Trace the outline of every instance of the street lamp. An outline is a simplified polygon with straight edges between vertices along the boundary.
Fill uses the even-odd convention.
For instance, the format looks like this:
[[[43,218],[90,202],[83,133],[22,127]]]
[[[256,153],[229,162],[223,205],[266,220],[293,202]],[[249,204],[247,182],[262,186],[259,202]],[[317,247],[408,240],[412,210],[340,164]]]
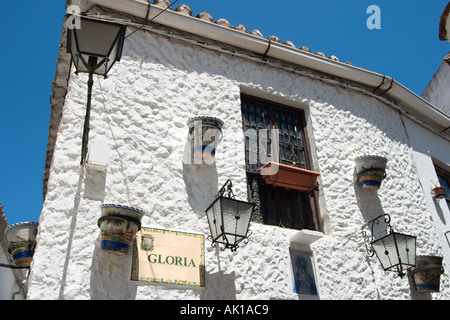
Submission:
[[[234,253],[240,245],[238,244],[249,237],[249,226],[255,205],[255,204],[239,200],[236,200],[232,190],[232,183],[229,179],[220,190],[212,204],[206,209],[206,213],[209,224],[213,246],[214,247],[216,243],[225,245],[221,250],[229,249]]]
[[[120,61],[125,37],[126,26],[114,23],[92,19],[85,17],[80,17],[80,28],[68,28],[67,43],[67,52],[71,54],[76,70],[75,74],[82,73],[89,73],[88,85],[87,106],[83,134],[81,158],[81,164],[83,164],[86,157],[89,132],[91,101],[93,81],[93,74],[101,75],[106,78],[107,74],[116,61]]]
[[[366,248],[370,256],[376,254],[382,266],[385,271],[395,271],[402,279],[406,274],[404,271],[416,265],[416,237],[414,236],[398,233],[393,231],[390,225],[390,216],[386,214],[377,217],[364,226],[369,228],[371,232],[370,249],[366,244]],[[375,229],[380,223],[384,223],[386,235],[376,239],[375,233]],[[364,237],[367,241],[367,234],[363,230]]]

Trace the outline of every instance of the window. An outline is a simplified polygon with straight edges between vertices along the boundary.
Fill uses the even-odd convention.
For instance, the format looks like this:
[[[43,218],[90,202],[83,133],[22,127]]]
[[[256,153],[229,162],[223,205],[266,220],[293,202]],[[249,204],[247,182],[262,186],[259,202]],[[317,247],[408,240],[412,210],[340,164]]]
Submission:
[[[448,205],[450,210],[450,173],[441,168],[437,166],[435,166],[436,173],[439,181],[440,186],[444,188],[445,197],[447,204]]]
[[[243,120],[243,128],[245,136],[246,169],[249,199],[257,204],[253,218],[255,222],[295,229],[306,229],[322,231],[316,203],[317,191],[305,192],[273,186],[265,183],[257,170],[269,161],[279,162],[283,164],[310,170],[310,161],[307,144],[305,119],[303,111],[278,105],[274,103],[243,95],[241,99],[241,104]],[[278,154],[272,152],[272,141],[278,141],[279,150]]]

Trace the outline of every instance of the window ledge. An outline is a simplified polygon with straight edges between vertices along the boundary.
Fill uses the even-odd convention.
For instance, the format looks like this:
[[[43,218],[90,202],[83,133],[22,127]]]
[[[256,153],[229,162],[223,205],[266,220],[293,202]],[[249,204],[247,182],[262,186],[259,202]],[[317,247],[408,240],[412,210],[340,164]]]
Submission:
[[[318,240],[322,238],[324,234],[321,232],[304,229],[302,229],[296,234],[292,237],[290,239],[291,248],[294,249],[305,251],[312,251],[310,247],[311,244]]]

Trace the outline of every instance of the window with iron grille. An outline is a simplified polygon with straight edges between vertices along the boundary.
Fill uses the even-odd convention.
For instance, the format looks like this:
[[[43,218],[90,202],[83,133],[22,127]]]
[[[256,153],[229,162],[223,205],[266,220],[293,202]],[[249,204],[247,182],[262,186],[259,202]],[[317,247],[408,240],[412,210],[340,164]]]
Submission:
[[[249,96],[241,95],[241,103],[243,122],[243,128],[245,137],[246,167],[249,198],[256,204],[253,220],[260,223],[295,229],[307,229],[321,231],[321,225],[318,213],[316,200],[317,196],[316,191],[306,192],[269,185],[264,182],[258,170],[269,161],[310,170],[310,160],[308,152],[304,112],[298,109],[290,108]],[[273,147],[272,142],[278,142],[279,150],[278,154],[272,151]]]

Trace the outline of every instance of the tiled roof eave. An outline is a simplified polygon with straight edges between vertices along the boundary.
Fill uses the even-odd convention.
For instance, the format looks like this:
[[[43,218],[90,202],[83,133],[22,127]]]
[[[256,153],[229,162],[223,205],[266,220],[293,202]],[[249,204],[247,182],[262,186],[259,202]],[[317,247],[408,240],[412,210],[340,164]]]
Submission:
[[[249,50],[270,56],[279,55],[276,59],[283,59],[289,62],[322,72],[333,74],[338,77],[361,83],[374,89],[373,94],[378,90],[384,95],[382,99],[386,97],[398,104],[406,106],[405,110],[401,110],[404,114],[427,120],[419,122],[446,139],[450,141],[450,118],[439,110],[401,85],[391,78],[377,73],[354,67],[351,63],[341,63],[337,57],[333,56],[327,57],[319,52],[312,54],[307,46],[296,48],[290,40],[283,43],[273,36],[265,40],[257,29],[249,33],[245,26],[239,25],[233,28],[220,18],[214,22],[210,14],[206,12],[200,12],[196,17],[192,17],[192,10],[185,5],[181,5],[175,10],[169,9],[163,14],[159,15],[166,7],[169,0],[155,0],[155,4],[151,4],[146,0],[89,0],[91,4],[97,5],[142,19],[152,19],[157,15],[155,22],[190,33],[199,32],[204,37],[209,38],[213,35],[220,36],[214,40],[225,42],[232,38],[231,45],[245,47],[250,46]],[[57,133],[60,121],[67,88],[67,82],[70,76],[70,55],[66,53],[65,42],[65,33],[63,29],[62,34],[59,54],[51,98],[52,111],[51,111],[43,185],[43,195],[45,199]],[[151,14],[147,17],[147,9],[150,8]],[[71,4],[71,0],[67,0],[67,5]],[[85,5],[92,6],[84,0]]]
[[[396,103],[402,113],[428,127],[433,131],[446,139],[450,141],[450,117],[434,106],[406,88],[393,79],[384,75],[361,68],[339,62],[337,58],[327,57],[319,52],[313,54],[305,50],[281,43],[276,36],[272,36],[267,39],[263,38],[255,32],[247,33],[232,27],[225,19],[219,19],[214,22],[205,12],[202,16],[194,17],[186,5],[180,5],[178,10],[170,8],[165,10],[169,0],[155,0],[155,4],[139,0],[88,0],[92,3],[143,19],[147,18],[159,24],[234,46],[276,59],[282,60],[347,80],[359,83],[374,89],[370,94],[382,95],[381,99],[388,99]],[[385,90],[378,90],[385,87]],[[242,27],[238,29],[246,30]]]

